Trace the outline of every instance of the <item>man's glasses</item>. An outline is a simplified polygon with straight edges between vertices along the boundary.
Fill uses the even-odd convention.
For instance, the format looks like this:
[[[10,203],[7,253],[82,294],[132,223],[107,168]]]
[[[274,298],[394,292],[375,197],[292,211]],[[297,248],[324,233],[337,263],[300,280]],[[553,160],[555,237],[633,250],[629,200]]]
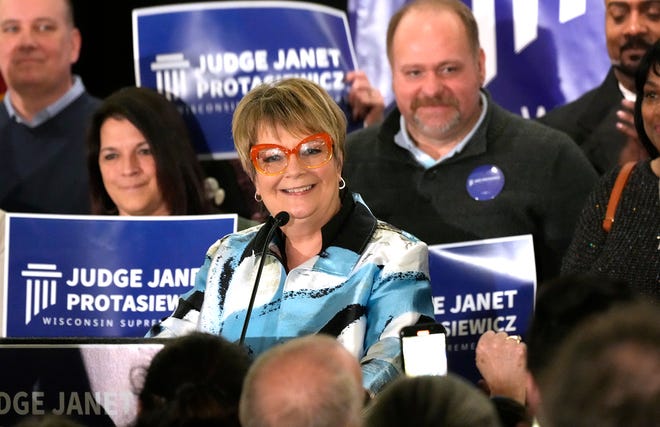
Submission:
[[[323,132],[306,137],[291,150],[279,145],[273,144],[258,144],[251,147],[250,152],[251,159],[254,166],[258,172],[267,175],[276,175],[284,173],[289,161],[289,156],[295,153],[299,162],[306,168],[317,168],[322,166],[332,159],[333,154],[332,139],[328,133]]]

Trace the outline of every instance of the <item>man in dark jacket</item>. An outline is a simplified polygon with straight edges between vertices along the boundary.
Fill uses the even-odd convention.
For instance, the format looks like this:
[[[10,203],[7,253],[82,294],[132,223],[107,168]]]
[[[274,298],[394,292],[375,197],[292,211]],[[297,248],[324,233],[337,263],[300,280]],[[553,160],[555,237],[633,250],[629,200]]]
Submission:
[[[574,101],[551,111],[543,117],[539,118],[540,122],[562,131],[572,137],[583,150],[598,173],[602,174],[617,165],[627,161],[643,159],[648,155],[640,143],[634,128],[632,112],[635,98],[634,78],[640,60],[645,51],[660,37],[660,3],[652,1],[628,0],[606,0],[606,12],[605,29],[608,54],[612,63],[612,67],[601,85],[586,93]]]
[[[414,1],[406,5],[392,17],[388,30],[387,44],[397,108],[392,111],[381,125],[368,127],[350,134],[347,141],[347,152],[343,174],[351,189],[361,195],[377,217],[412,233],[430,245],[529,234],[534,237],[537,274],[541,280],[557,275],[563,254],[571,239],[575,222],[585,199],[595,182],[597,175],[579,148],[564,134],[548,127],[519,117],[498,106],[482,88],[485,77],[485,55],[479,45],[477,25],[470,9],[459,0]]]

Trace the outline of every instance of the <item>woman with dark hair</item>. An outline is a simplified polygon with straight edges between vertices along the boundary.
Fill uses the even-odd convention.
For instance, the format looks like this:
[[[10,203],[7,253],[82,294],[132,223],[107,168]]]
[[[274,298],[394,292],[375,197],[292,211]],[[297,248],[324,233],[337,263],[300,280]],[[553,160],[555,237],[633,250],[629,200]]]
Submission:
[[[151,89],[138,87],[125,87],[110,95],[93,115],[88,136],[88,164],[93,214],[110,215],[187,215],[210,213],[210,204],[205,195],[203,174],[190,141],[186,125],[175,105],[162,95]]]
[[[636,77],[635,127],[642,143],[648,152],[650,159],[640,161],[635,164],[624,186],[613,217],[606,216],[609,200],[622,167],[617,167],[602,177],[589,197],[577,225],[573,240],[563,260],[562,274],[586,272],[598,274],[628,282],[632,287],[655,302],[660,300],[660,91],[660,41],[657,41],[647,52],[640,62]]]
[[[635,119],[635,126],[641,142],[647,151],[651,160],[649,164],[657,178],[660,174],[660,160],[659,156],[660,138],[658,131],[653,128],[655,122],[660,121],[660,110],[657,109],[660,104],[660,41],[658,41],[647,51],[646,55],[640,63],[636,77],[636,93],[641,94],[636,98],[634,115]]]

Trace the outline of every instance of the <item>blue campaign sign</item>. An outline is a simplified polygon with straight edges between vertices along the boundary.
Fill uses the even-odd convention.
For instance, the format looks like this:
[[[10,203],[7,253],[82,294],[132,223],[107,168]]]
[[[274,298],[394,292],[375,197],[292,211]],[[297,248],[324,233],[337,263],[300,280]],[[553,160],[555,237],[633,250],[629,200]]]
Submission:
[[[236,230],[237,216],[233,214],[190,216],[144,217],[119,217],[6,214],[6,282],[2,293],[2,336],[11,337],[143,337],[151,325],[172,312],[176,307],[179,296],[192,288],[198,268],[202,265],[206,251],[217,239]]]
[[[65,415],[77,425],[101,427],[128,427],[134,425],[139,405],[135,389],[140,383],[135,382],[149,365],[154,355],[163,348],[165,341],[157,338],[5,338],[0,340],[0,377],[2,381],[0,390],[0,426],[15,426],[27,417],[49,414]]]
[[[449,370],[475,382],[480,378],[475,364],[475,351],[479,336],[489,330],[501,330],[511,334],[524,336],[533,311],[536,288],[536,276],[532,235],[526,235],[449,244],[429,246],[429,264],[432,287],[435,319],[444,325],[447,331],[447,353]]]
[[[610,66],[605,41],[605,3],[601,0],[479,0],[463,0],[471,7],[479,23],[481,44],[486,53],[487,65],[487,86],[498,103],[513,112],[526,117],[537,117],[554,108],[575,99],[583,93],[599,85],[605,77]]]
[[[345,12],[335,9],[305,2],[244,1],[240,2],[209,2],[134,9],[133,14],[135,70],[137,85],[154,88],[179,101],[181,113],[201,132],[196,134],[196,148],[201,157],[225,158],[236,157],[231,134],[231,118],[238,102],[251,89],[263,82],[270,82],[287,77],[301,77],[317,82],[329,93],[347,113],[345,73],[355,68],[355,55]]]

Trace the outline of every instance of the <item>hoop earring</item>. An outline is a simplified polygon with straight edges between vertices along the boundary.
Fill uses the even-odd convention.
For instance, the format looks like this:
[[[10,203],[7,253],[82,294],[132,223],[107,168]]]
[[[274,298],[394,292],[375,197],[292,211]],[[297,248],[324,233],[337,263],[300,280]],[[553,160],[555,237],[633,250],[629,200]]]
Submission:
[[[339,187],[338,187],[340,190],[345,188],[346,186],[346,181],[342,178],[344,177],[340,177],[339,183]]]
[[[257,192],[255,192],[254,199],[256,201],[259,203],[261,203],[263,199],[262,199],[261,195]]]

